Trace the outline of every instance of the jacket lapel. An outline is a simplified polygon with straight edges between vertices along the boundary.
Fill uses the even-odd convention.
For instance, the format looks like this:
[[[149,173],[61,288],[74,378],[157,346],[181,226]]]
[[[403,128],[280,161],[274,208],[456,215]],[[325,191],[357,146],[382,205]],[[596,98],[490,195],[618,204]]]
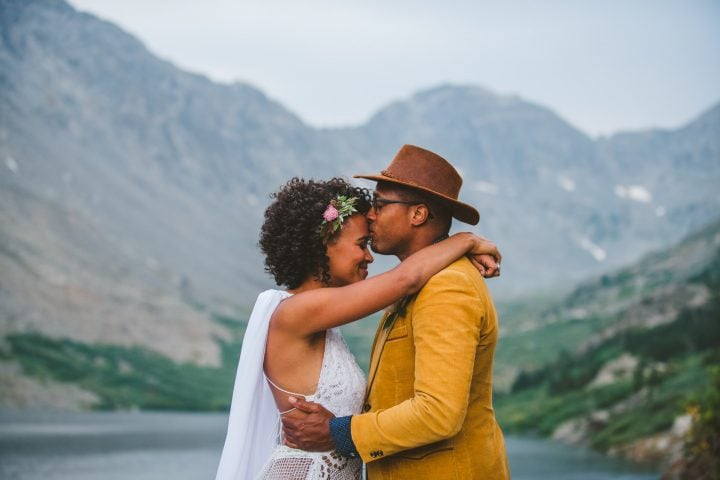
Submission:
[[[367,386],[365,396],[365,401],[368,398],[371,386],[376,374],[383,348],[390,329],[384,328],[387,318],[391,313],[387,310],[379,323],[374,340],[371,356],[371,359],[369,369]]]
[[[417,294],[413,294],[402,298],[386,310],[381,321],[376,334],[372,351],[367,385],[365,397],[365,403],[367,401],[379,364],[386,341],[397,317],[405,317],[409,305]]]

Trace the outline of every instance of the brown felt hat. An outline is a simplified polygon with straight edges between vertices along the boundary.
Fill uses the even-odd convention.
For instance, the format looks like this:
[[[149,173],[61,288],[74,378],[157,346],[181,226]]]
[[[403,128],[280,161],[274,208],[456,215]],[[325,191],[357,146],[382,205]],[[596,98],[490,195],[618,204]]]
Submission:
[[[403,185],[432,195],[443,201],[452,208],[452,216],[463,222],[473,225],[479,223],[479,213],[477,209],[458,200],[459,192],[462,185],[462,178],[451,164],[439,155],[419,147],[411,145],[404,145],[398,152],[389,166],[378,174],[354,175],[354,177]]]

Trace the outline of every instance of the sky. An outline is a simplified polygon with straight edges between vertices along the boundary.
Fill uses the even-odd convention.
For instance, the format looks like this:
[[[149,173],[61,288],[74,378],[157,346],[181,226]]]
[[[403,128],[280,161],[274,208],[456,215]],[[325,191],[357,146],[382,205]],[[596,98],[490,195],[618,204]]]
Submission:
[[[478,85],[501,95],[514,95],[550,108],[579,129],[595,137],[622,131],[655,128],[678,128],[720,101],[720,0],[495,0],[452,0],[440,1],[408,0],[70,0],[71,5],[121,26],[144,42],[150,51],[182,68],[224,83],[238,81],[251,84],[301,117],[306,123],[318,127],[336,127],[362,124],[384,106],[440,84]]]

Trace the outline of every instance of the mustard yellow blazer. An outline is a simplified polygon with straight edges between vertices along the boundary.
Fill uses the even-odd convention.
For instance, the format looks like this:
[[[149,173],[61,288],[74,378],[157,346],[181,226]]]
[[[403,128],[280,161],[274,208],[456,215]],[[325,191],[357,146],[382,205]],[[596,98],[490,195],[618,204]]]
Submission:
[[[498,328],[496,312],[483,278],[466,258],[461,258],[433,277],[390,325],[387,312],[375,337],[368,380],[368,388],[363,413],[351,418],[351,435],[360,455],[366,464],[369,480],[413,479],[509,479],[509,473],[503,435],[496,421],[492,404],[492,376],[493,358],[498,336]]]

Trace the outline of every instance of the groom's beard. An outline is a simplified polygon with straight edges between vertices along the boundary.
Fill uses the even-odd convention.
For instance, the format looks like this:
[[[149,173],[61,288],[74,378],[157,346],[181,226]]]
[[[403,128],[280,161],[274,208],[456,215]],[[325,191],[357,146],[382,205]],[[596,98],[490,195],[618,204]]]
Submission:
[[[397,253],[402,252],[402,242],[400,242],[395,238],[393,242],[393,237],[386,238],[387,242],[377,241],[377,237],[371,228],[371,233],[370,248],[372,252],[378,254],[388,256],[395,256],[399,258]]]
[[[381,255],[384,256],[394,256],[400,259],[400,258],[394,250],[384,249],[378,249],[375,245],[371,244],[370,247],[371,251],[375,254]]]
[[[385,255],[391,255],[394,253],[386,251],[386,249],[380,249],[376,244],[374,237],[371,236],[370,247],[371,251],[378,254]]]

